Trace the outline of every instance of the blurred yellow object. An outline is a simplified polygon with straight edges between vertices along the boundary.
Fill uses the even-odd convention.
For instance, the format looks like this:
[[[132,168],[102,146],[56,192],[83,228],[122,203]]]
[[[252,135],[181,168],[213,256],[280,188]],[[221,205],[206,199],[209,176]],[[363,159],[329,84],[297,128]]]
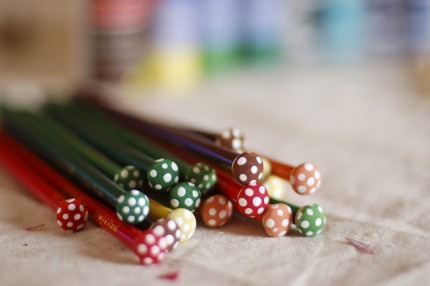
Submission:
[[[264,182],[263,184],[265,188],[266,188],[268,192],[270,197],[276,199],[281,200],[285,199],[286,196],[288,192],[292,192],[291,186],[290,186],[289,182],[279,177],[274,175],[270,175]]]
[[[197,86],[200,80],[201,74],[201,59],[199,55],[196,51],[188,50],[177,50],[171,51],[155,52],[149,55],[126,77],[125,84],[135,87],[140,86],[145,90],[155,88],[170,95],[175,95],[187,93]]]

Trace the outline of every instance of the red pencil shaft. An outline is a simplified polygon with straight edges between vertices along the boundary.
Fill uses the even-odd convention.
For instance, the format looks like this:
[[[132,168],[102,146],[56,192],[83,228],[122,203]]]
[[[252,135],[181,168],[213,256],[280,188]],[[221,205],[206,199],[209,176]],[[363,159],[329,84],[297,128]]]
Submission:
[[[30,192],[45,204],[55,211],[56,211],[60,202],[66,199],[66,197],[57,192],[52,186],[35,174],[22,167],[23,163],[19,163],[20,158],[14,155],[11,150],[4,143],[0,138],[0,160],[9,173]]]
[[[271,174],[274,175],[278,176],[285,179],[289,181],[290,180],[290,176],[294,168],[294,167],[291,166],[272,159],[270,159],[266,157],[266,159],[270,162],[271,166]]]
[[[131,247],[133,247],[135,243],[135,239],[141,234],[140,230],[133,226],[125,224],[119,220],[114,212],[98,201],[86,194],[67,179],[45,163],[20,143],[6,134],[0,134],[0,142],[5,142],[21,161],[26,163],[28,166],[25,171],[27,175],[32,172],[34,177],[35,172],[30,170],[37,170],[38,174],[49,181],[68,196],[77,198],[86,204],[89,210],[90,218],[101,227]]]

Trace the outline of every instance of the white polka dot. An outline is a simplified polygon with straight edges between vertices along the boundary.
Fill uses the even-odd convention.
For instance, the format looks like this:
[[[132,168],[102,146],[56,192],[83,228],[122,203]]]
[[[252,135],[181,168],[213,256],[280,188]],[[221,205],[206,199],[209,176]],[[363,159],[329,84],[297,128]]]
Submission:
[[[317,218],[315,222],[316,227],[317,226],[319,226],[323,223],[322,222],[321,218]]]
[[[245,207],[247,204],[247,200],[243,198],[240,198],[239,201],[239,205],[243,207]]]
[[[285,230],[281,231],[278,235],[278,236],[282,236],[286,235],[287,231]]]
[[[195,206],[196,208],[199,207],[200,203],[201,203],[201,199],[199,197],[195,202]]]
[[[179,187],[177,193],[179,197],[181,197],[185,196],[186,192],[186,189],[183,187]]]
[[[72,211],[76,209],[76,205],[74,204],[69,204],[68,207],[68,209]]]
[[[320,213],[323,213],[323,210],[321,206],[318,206],[318,209]]]
[[[257,212],[259,214],[263,213],[264,212],[264,208],[262,207],[260,207]]]
[[[165,231],[163,227],[160,225],[158,225],[154,227],[153,230],[156,235],[160,236],[164,235]]]
[[[161,169],[167,169],[168,167],[167,163],[163,163],[161,167],[163,168]]]
[[[266,196],[264,198],[264,203],[267,204],[269,203],[269,198],[270,197]]]
[[[307,233],[306,231],[306,236],[312,236],[313,234],[313,232],[312,231],[308,231]]]
[[[124,169],[121,171],[121,177],[125,178],[129,176],[129,174],[128,170]]]
[[[254,193],[253,189],[249,188],[248,188],[245,190],[245,194],[250,197],[254,195]]]
[[[226,199],[224,197],[220,196],[219,198],[218,196],[218,201],[221,205],[225,205],[226,203]]]
[[[156,184],[155,187],[155,189],[160,190],[162,189],[162,186],[160,184]]]
[[[151,234],[147,234],[145,237],[145,242],[149,244],[154,244],[155,242],[155,237]]]
[[[300,210],[297,215],[297,218],[295,219],[299,220],[302,216],[302,212]]]
[[[146,257],[143,259],[143,263],[146,265],[149,265],[153,263],[153,259],[150,257]]]
[[[79,207],[79,210],[82,212],[84,212],[85,208],[84,205],[81,204]]]
[[[248,214],[248,215],[252,213],[254,211],[250,208],[246,208],[244,212],[246,213],[244,214]]]
[[[171,181],[172,177],[173,176],[169,173],[168,173],[163,176],[163,180],[167,183]]]
[[[252,203],[253,201],[253,205],[256,207],[260,206],[262,202],[262,201],[260,197],[254,197]]]
[[[307,184],[308,186],[312,186],[315,182],[315,179],[312,177],[311,177],[307,179]]]
[[[58,225],[61,227],[62,226],[62,222],[59,220],[57,220]]]
[[[128,206],[124,206],[122,209],[123,213],[127,214],[128,213],[130,212],[130,208]]]
[[[188,224],[184,224],[182,228],[182,230],[185,232],[183,233],[188,233],[190,230],[190,225]]]
[[[143,214],[146,216],[149,212],[149,206],[144,206],[143,210]]]
[[[252,166],[251,169],[251,173],[255,174],[255,172],[256,174],[258,170],[257,166]]]
[[[237,161],[237,164],[240,165],[244,165],[247,161],[248,160],[244,157],[240,157]]]
[[[57,214],[60,214],[62,210],[60,206],[57,210]]]
[[[75,198],[70,198],[72,199],[68,199],[65,201],[70,203],[75,201]]]
[[[245,182],[247,180],[247,176],[244,174],[240,174],[239,179],[241,180],[239,181]]]
[[[79,219],[80,221],[81,215],[79,214],[75,214],[74,216],[74,220],[78,221]]]
[[[66,220],[70,217],[69,216],[66,212],[66,214],[63,214],[63,219]]]
[[[137,190],[132,190],[131,193],[133,196],[137,196],[141,193]]]
[[[73,222],[68,222],[67,225],[69,228],[73,227]]]
[[[280,209],[278,211],[277,209],[277,213],[280,217],[281,216],[285,213]]]
[[[317,188],[313,187],[314,188],[311,188],[309,192],[312,194],[316,192]]]
[[[139,207],[135,207],[134,209],[134,213],[137,214],[138,214],[142,211],[141,210]]]
[[[172,245],[174,244],[175,240],[175,238],[170,234],[166,235],[165,237],[167,245],[171,246]]]
[[[312,171],[314,168],[313,164],[309,163],[306,163],[304,166],[304,168],[308,171]]]
[[[231,131],[228,130],[224,131],[221,135],[221,137],[225,139],[229,139],[231,137],[230,132]]]
[[[189,218],[190,218],[194,217],[191,211],[185,209],[183,213],[184,217]]]
[[[193,168],[193,172],[197,174],[200,173],[200,168],[196,166],[196,167]]]
[[[129,181],[129,186],[128,184],[129,188],[135,188],[137,184],[134,180],[130,180],[132,181]]]
[[[223,219],[227,216],[227,212],[225,210],[221,210],[223,211],[220,211],[219,216],[219,218]]]
[[[208,222],[208,223],[210,226],[214,226],[216,224],[216,220],[212,219],[211,218]]]
[[[242,146],[242,141],[240,139],[234,138],[236,139],[233,139],[231,143],[231,147],[235,150],[237,150],[241,148]]]
[[[281,223],[283,227],[287,227],[289,223],[289,220],[287,219],[283,219]]]
[[[301,185],[297,187],[298,192],[303,193],[306,191],[306,187],[302,185]]]
[[[157,175],[157,171],[154,169],[152,169],[149,174],[151,178],[152,176],[154,179]]]
[[[261,171],[258,176],[258,179],[261,180],[263,176],[263,174]]]
[[[261,157],[257,156],[256,159],[258,163],[258,164],[262,164],[262,160]]]
[[[311,216],[315,213],[311,210],[313,209],[308,209],[307,208],[306,213]]]
[[[141,214],[138,218],[138,221],[141,222],[144,220],[144,216],[142,215]]]
[[[264,186],[260,186],[259,189],[259,191],[261,194],[265,194],[266,192],[266,188]]]
[[[191,207],[192,206],[194,201],[190,198],[186,198],[184,202],[186,206]]]
[[[195,198],[197,198],[199,195],[197,190],[193,190],[192,192],[192,196]]]
[[[209,214],[209,215],[213,216],[216,215],[217,212],[215,208],[210,208],[208,212]]]
[[[300,226],[305,229],[309,227],[310,223],[309,225],[309,221],[305,220],[301,222]]]
[[[147,252],[147,246],[144,244],[139,244],[137,248],[137,252],[141,254],[146,254]]]
[[[152,256],[157,256],[160,252],[160,248],[158,246],[155,246],[151,247],[151,248],[150,252]]]
[[[179,201],[176,199],[172,199],[171,198],[170,203],[172,206],[173,207],[177,208],[179,205]]]
[[[135,206],[137,202],[135,198],[132,197],[128,199],[128,205],[131,206]]]
[[[127,220],[132,223],[135,221],[135,217],[133,216],[128,216]]]
[[[147,203],[146,202],[144,198],[139,198],[138,200],[138,204],[139,206],[143,206]]]
[[[76,229],[79,230],[83,228],[84,226],[84,224],[79,224],[81,225],[78,225]]]
[[[178,171],[178,165],[174,162],[172,162],[171,165],[172,170],[176,172]]]
[[[275,221],[272,219],[270,218],[266,220],[265,225],[270,228],[273,228],[275,225]]]
[[[320,173],[317,169],[316,171],[315,169],[314,174],[315,179],[319,180],[321,175],[320,174]]]
[[[184,222],[182,218],[180,217],[179,217],[174,220],[177,222],[178,226],[182,227],[180,226],[182,226]]]
[[[306,177],[305,174],[301,173],[297,175],[297,179],[300,181],[304,181]]]

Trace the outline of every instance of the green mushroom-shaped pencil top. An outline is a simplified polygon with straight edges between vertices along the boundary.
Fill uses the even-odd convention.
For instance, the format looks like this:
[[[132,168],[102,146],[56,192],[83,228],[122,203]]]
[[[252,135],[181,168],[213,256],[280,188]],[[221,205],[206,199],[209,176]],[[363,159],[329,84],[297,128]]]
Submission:
[[[150,206],[148,198],[146,195],[137,190],[132,190],[119,197],[117,203],[117,215],[123,222],[131,224],[138,224],[145,220],[149,212],[149,208]]]
[[[187,182],[183,182],[174,186],[170,191],[169,196],[169,200],[170,204],[173,209],[182,208],[193,211],[199,207],[201,200],[201,193],[199,189],[193,183]]]
[[[216,173],[214,169],[203,163],[198,163],[191,166],[187,171],[185,175],[187,181],[194,183],[199,190],[204,194],[214,187],[217,181]]]
[[[119,187],[124,189],[125,190],[140,189],[143,185],[143,181],[142,174],[139,169],[133,166],[129,165],[128,165],[118,171],[114,176],[114,181]]]
[[[313,204],[311,205],[307,205],[300,208],[297,212],[295,218],[295,223],[298,230],[303,236],[308,236],[308,237],[317,235],[321,232],[326,222],[326,217],[322,207],[317,204]]]
[[[179,181],[179,168],[177,164],[171,160],[162,158],[155,161],[155,163],[151,165],[148,169],[147,173],[147,177],[148,183],[150,187],[156,190],[165,190],[175,184]]]

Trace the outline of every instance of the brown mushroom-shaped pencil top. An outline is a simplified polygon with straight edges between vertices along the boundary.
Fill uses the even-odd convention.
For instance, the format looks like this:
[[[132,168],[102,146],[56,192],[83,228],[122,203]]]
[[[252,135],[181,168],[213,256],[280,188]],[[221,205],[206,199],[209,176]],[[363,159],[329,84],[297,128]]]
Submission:
[[[159,236],[164,236],[166,240],[166,242],[167,248],[166,246],[167,251],[171,251],[176,248],[179,244],[179,243],[181,236],[181,232],[179,226],[175,220],[167,217],[158,220],[151,225],[150,229],[151,229]]]
[[[220,194],[216,194],[206,199],[203,203],[200,210],[200,214],[203,222],[208,226],[214,228],[219,227],[224,225],[228,222],[232,215],[233,209],[233,205],[231,201],[224,195]]]
[[[72,198],[64,201],[60,202],[58,207],[56,216],[58,225],[65,230],[69,230],[76,231],[81,230],[85,225],[88,220],[88,209],[80,200]]]
[[[267,208],[263,215],[262,222],[264,228],[266,232],[269,236],[276,237],[282,236],[286,234],[289,230],[291,226],[292,220],[292,211],[290,207],[285,204],[270,204]]]
[[[242,152],[243,150],[243,145],[244,137],[241,131],[237,128],[229,128],[216,136],[215,141],[217,145],[223,146],[236,151],[238,152]]]
[[[243,185],[250,184],[254,184],[258,182],[262,179],[263,175],[263,162],[262,158],[258,155],[252,152],[244,152],[236,157],[232,164],[231,168],[232,170],[232,174],[234,178],[239,184]]]
[[[305,195],[312,194],[316,192],[320,186],[321,181],[320,179],[321,175],[318,169],[314,164],[310,163],[302,163],[293,169],[290,176],[290,182],[292,187],[295,192],[301,195]]]

